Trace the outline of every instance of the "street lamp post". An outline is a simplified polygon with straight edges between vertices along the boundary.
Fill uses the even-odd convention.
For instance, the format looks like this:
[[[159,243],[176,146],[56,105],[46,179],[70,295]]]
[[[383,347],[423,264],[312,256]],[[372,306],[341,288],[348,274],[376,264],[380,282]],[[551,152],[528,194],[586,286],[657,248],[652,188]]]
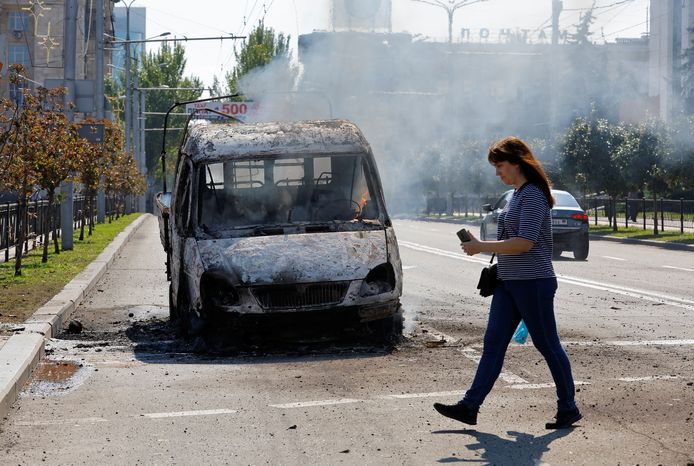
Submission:
[[[139,102],[137,116],[137,124],[135,125],[138,134],[134,136],[139,143],[138,146],[139,153],[136,157],[140,171],[147,181],[147,199],[151,193],[149,191],[153,184],[149,181],[148,170],[146,163],[146,148],[145,144],[146,124],[146,114],[145,107],[146,93],[150,91],[200,91],[211,90],[208,88],[186,87],[170,87],[166,85],[162,85],[158,87],[135,87],[133,90],[139,94]],[[141,211],[146,211],[146,199],[144,196],[140,198],[140,205]]]
[[[125,93],[126,97],[125,102],[125,130],[126,150],[131,151],[133,150],[132,138],[132,100],[131,77],[131,60],[130,45],[131,41],[130,32],[130,8],[135,0],[131,0],[128,4],[125,0],[119,0],[115,3],[122,1],[126,9],[126,30],[125,51]]]

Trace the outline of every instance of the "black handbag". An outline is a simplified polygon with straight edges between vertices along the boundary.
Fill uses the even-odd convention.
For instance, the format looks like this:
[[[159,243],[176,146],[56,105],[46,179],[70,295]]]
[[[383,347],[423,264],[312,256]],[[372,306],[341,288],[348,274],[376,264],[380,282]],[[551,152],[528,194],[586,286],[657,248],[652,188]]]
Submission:
[[[493,295],[495,289],[497,284],[497,264],[492,264],[491,262],[494,260],[495,254],[493,254],[489,265],[482,269],[477,287],[481,296],[486,297]]]
[[[489,265],[482,269],[477,287],[481,296],[485,297],[492,296],[497,285],[497,264],[492,264],[496,253],[493,253]],[[500,236],[503,239],[505,231],[505,224]]]

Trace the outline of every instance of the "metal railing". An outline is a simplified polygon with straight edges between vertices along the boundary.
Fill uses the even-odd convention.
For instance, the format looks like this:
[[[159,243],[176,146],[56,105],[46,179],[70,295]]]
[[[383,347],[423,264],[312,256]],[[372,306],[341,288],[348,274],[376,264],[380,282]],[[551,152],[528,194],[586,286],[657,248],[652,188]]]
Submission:
[[[618,228],[625,227],[640,227],[645,230],[650,229],[655,232],[670,231],[678,231],[682,233],[694,233],[694,200],[657,198],[621,198],[615,199],[607,197],[585,197],[577,200],[581,206],[589,215],[593,224],[607,224],[611,225],[616,221]],[[481,196],[452,197],[451,204],[453,215],[482,216],[486,213],[480,208],[484,204],[495,204],[499,197]],[[436,214],[441,215],[447,212],[449,201],[443,197],[430,196],[426,200],[426,206],[423,210],[426,215]]]
[[[620,227],[640,227],[644,230],[651,229],[656,233],[664,231],[678,231],[682,234],[687,233],[694,233],[694,200],[656,198],[627,198],[587,197],[579,200],[581,207],[590,215],[592,224],[616,224]]]
[[[499,196],[457,196],[450,199],[453,215],[470,216],[477,216],[481,217],[486,213],[482,209],[482,205],[487,204],[494,205],[497,201]],[[439,215],[446,214],[449,201],[444,197],[436,197],[432,196],[426,198],[426,205],[423,213],[427,215]]]
[[[8,262],[15,254],[16,243],[19,236],[18,228],[21,223],[26,225],[26,232],[22,246],[23,253],[27,253],[31,249],[35,249],[38,243],[42,243],[45,233],[55,231],[57,238],[60,238],[60,207],[57,203],[50,207],[47,200],[31,200],[27,206],[24,223],[18,220],[19,211],[17,203],[8,203],[0,204],[0,262]],[[84,196],[75,196],[73,210],[74,214],[73,223],[74,230],[78,230],[82,221],[88,222],[87,201]],[[114,197],[106,197],[106,214],[109,220],[123,211],[132,212],[134,206],[127,202],[124,210],[121,201]],[[51,208],[51,225],[47,225],[48,212]],[[94,211],[92,221],[96,224],[96,211]]]

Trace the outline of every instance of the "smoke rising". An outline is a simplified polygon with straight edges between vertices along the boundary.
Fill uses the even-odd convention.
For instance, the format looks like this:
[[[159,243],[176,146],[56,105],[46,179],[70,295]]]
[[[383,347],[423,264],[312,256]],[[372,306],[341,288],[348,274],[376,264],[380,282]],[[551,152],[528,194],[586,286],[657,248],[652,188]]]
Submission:
[[[636,40],[629,43],[579,46],[523,43],[522,38],[509,36],[504,43],[434,43],[420,40],[407,33],[315,32],[299,37],[298,70],[292,70],[289,61],[278,61],[244,78],[240,84],[244,93],[260,103],[261,112],[255,118],[259,120],[283,120],[325,118],[343,118],[354,121],[362,130],[372,146],[378,163],[391,212],[421,210],[428,188],[422,183],[422,170],[430,167],[429,157],[438,151],[440,160],[458,157],[459,163],[452,163],[451,170],[475,167],[479,176],[487,177],[487,188],[500,192],[504,187],[493,184],[493,173],[486,163],[486,147],[496,138],[512,134],[528,139],[547,139],[561,133],[576,116],[586,115],[596,108],[606,118],[639,121],[648,115],[648,42]],[[471,186],[444,187],[452,191],[472,192]],[[479,191],[485,183],[474,183]],[[464,151],[472,146],[476,152]]]

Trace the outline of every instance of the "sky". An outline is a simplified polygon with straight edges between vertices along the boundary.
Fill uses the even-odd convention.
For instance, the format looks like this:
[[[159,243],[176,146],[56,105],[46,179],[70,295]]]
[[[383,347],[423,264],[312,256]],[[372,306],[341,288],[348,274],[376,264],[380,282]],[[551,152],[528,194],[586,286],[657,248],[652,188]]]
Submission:
[[[294,56],[296,56],[296,37],[318,30],[330,30],[330,0],[133,0],[132,7],[147,7],[147,36],[151,37],[166,32],[177,38],[210,37],[247,34],[263,17],[266,25],[291,36]],[[550,25],[552,0],[488,0],[461,8],[456,13],[453,25],[454,42],[461,40],[461,28],[469,28],[472,32],[471,41],[475,41],[481,28],[489,29],[491,41],[495,39],[502,28],[531,30],[531,37]],[[617,38],[636,38],[648,32],[648,0],[595,0],[597,17],[593,25],[593,40],[599,43],[612,42]],[[392,31],[418,35],[424,40],[447,41],[448,27],[447,14],[443,9],[410,0],[392,0]],[[196,75],[207,86],[211,85],[215,75],[221,79],[234,67],[233,49],[235,40],[186,42],[187,62],[186,75]],[[563,0],[564,10],[560,17],[560,29],[572,31],[582,11],[592,4],[594,0]],[[156,49],[157,44],[150,44],[148,50]]]

